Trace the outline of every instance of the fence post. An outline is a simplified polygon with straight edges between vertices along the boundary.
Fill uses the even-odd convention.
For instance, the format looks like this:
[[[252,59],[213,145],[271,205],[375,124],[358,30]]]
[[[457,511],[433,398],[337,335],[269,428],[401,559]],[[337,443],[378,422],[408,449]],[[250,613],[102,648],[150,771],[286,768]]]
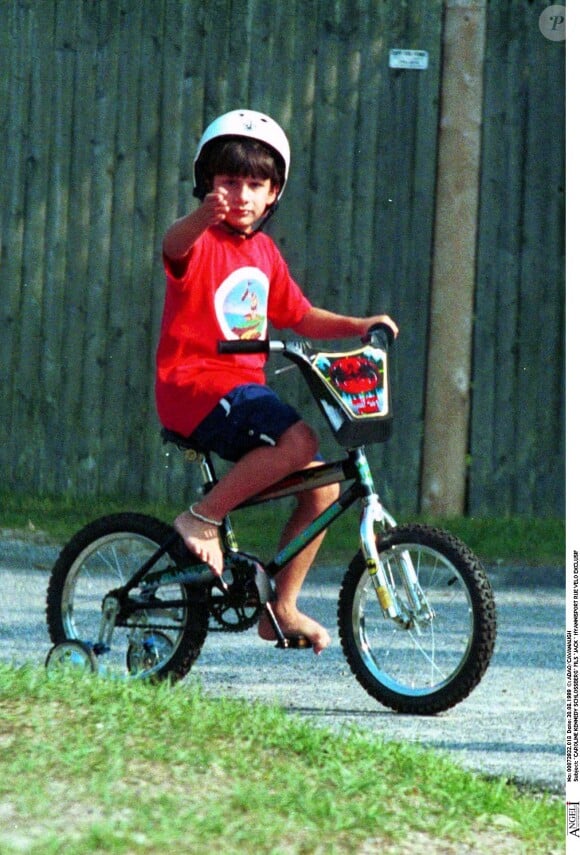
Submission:
[[[464,510],[470,397],[472,329],[480,168],[480,157],[486,5],[484,0],[446,0],[443,34],[442,80],[431,300],[421,500],[422,510],[435,515],[449,516],[462,514]]]

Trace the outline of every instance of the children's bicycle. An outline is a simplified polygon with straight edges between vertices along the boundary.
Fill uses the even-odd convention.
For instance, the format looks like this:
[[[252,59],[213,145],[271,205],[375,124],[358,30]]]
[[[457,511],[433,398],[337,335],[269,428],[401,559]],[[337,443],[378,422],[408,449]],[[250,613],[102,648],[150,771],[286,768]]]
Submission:
[[[281,649],[308,646],[306,639],[285,638],[273,611],[276,573],[355,504],[360,505],[360,545],[343,576],[338,599],[338,628],[343,651],[357,681],[380,703],[402,713],[433,714],[444,711],[466,698],[483,677],[492,656],[497,629],[493,592],[482,565],[468,547],[448,533],[422,524],[397,525],[377,496],[364,445],[387,440],[392,426],[392,408],[388,375],[389,328],[379,325],[371,330],[358,349],[340,353],[316,352],[304,341],[228,341],[220,344],[221,353],[279,352],[299,368],[338,442],[347,450],[344,458],[294,473],[251,500],[245,506],[267,502],[333,483],[345,484],[338,499],[308,527],[266,564],[239,548],[230,517],[224,519],[220,532],[224,554],[224,576],[218,578],[188,550],[174,528],[152,517],[128,512],[98,518],[74,535],[62,551],[51,572],[47,595],[47,623],[53,646],[47,657],[47,668],[80,667],[96,672],[104,662],[107,672],[143,679],[179,679],[185,677],[200,654],[210,628],[239,633],[255,625],[265,609]],[[212,459],[180,436],[164,430],[164,439],[174,443],[200,463],[206,490],[218,480]]]

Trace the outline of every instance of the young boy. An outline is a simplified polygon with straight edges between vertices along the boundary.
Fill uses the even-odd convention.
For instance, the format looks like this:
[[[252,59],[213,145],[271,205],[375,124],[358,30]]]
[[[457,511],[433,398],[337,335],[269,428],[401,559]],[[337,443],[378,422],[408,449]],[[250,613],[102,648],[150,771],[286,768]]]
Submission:
[[[312,306],[293,279],[274,242],[260,230],[278,204],[286,184],[290,160],[289,142],[281,128],[269,117],[251,110],[234,110],[214,120],[204,132],[194,160],[194,193],[202,202],[196,210],[175,222],[164,236],[163,249],[167,288],[157,359],[156,397],[161,424],[235,464],[211,491],[196,504],[176,518],[174,525],[187,546],[219,575],[224,570],[218,527],[224,516],[242,502],[297,469],[318,465],[316,435],[293,408],[281,401],[265,384],[264,355],[217,355],[217,342],[223,339],[266,338],[268,321],[276,328],[289,328],[303,337],[328,339],[361,336],[376,322],[386,323],[397,333],[397,327],[386,314],[362,319],[340,315]],[[276,576],[275,614],[285,635],[305,635],[318,655],[331,641],[326,629],[297,609],[298,594],[322,540],[322,535]],[[338,496],[337,484],[300,494],[294,511],[281,537],[281,549]],[[273,630],[265,617],[257,628],[262,639],[274,640]]]

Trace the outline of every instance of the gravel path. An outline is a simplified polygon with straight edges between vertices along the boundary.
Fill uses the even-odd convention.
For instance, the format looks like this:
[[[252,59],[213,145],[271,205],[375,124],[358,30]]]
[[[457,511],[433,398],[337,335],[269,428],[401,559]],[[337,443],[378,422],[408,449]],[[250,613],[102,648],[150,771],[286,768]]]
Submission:
[[[563,570],[505,568],[501,573],[491,572],[498,607],[499,627],[496,651],[486,677],[467,700],[439,717],[398,716],[371,699],[351,675],[334,629],[332,647],[317,658],[309,651],[282,651],[260,641],[253,630],[240,634],[211,633],[188,681],[199,679],[208,692],[278,703],[289,711],[335,729],[355,725],[387,740],[407,740],[444,751],[464,767],[512,779],[556,792],[564,792],[565,735],[564,669],[565,590]],[[0,545],[0,661],[21,664],[25,662],[43,663],[50,646],[43,617],[48,570],[57,552],[51,548],[3,541]],[[335,629],[338,586],[327,570],[314,570],[304,590],[303,609]]]

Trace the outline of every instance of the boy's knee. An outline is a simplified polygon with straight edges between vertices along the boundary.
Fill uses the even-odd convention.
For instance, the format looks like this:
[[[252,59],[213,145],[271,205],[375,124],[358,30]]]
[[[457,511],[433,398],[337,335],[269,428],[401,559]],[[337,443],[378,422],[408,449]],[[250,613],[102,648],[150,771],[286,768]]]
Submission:
[[[319,444],[317,434],[309,425],[302,421],[295,424],[291,427],[283,434],[278,443],[279,447],[283,447],[285,454],[292,458],[294,462],[295,468],[299,468],[306,467],[314,458],[318,450]]]

